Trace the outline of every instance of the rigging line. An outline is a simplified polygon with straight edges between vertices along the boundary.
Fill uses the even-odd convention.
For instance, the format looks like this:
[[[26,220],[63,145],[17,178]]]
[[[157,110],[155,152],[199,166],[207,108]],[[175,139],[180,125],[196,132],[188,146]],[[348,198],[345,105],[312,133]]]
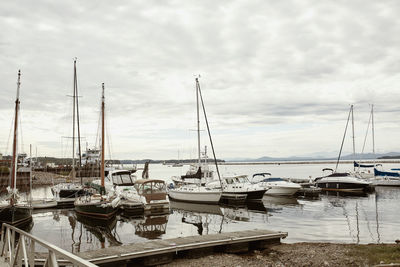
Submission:
[[[77,78],[76,65],[76,59],[75,57],[74,66],[74,87],[76,98],[76,109],[77,121],[78,139],[78,146],[79,160],[79,164],[78,168],[80,177],[81,185],[83,185],[83,179],[81,173],[82,162],[81,149],[80,125],[79,112],[79,106],[78,95],[79,97],[78,90]]]
[[[196,85],[198,89],[204,115],[208,133],[213,154],[217,172],[219,180],[221,184],[221,190],[223,191],[221,178],[218,166],[213,143],[211,135],[207,117],[204,103],[199,82],[197,77],[196,80]]]
[[[11,121],[10,129],[8,138],[5,151],[5,156],[8,152],[9,144],[10,144],[10,140],[12,132],[14,121],[15,118],[13,117]]]
[[[336,164],[335,171],[336,172],[337,172],[337,168],[340,160],[342,150],[344,143],[347,130],[349,122],[350,117],[353,107],[353,105],[351,105],[350,110],[348,116],[346,125],[343,137],[340,150]]]
[[[367,127],[366,133],[363,144],[362,151],[360,157],[360,162],[361,160],[361,156],[363,155],[366,143],[366,141],[368,134],[371,121],[372,115],[372,113],[370,113],[370,115]],[[358,166],[357,172],[359,172],[360,166]]]
[[[22,117],[20,106],[19,104],[18,108],[19,118],[18,116],[19,122],[19,131],[18,131],[20,139],[18,140],[21,140],[20,145],[20,152],[23,153],[24,153],[24,146],[22,130],[22,121],[21,117]],[[17,152],[17,156],[18,158],[18,154]]]

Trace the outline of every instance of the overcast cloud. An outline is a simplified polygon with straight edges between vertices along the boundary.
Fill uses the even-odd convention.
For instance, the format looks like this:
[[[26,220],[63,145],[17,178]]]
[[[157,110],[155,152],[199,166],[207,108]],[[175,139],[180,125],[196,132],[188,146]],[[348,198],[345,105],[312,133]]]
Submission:
[[[78,71],[82,132],[90,146],[95,144],[102,81],[106,84],[107,121],[114,157],[130,159],[149,158],[157,159],[176,158],[179,150],[182,159],[193,155],[196,145],[195,130],[195,75],[201,74],[200,80],[217,154],[219,158],[310,155],[317,153],[329,155],[338,151],[350,104],[355,104],[356,145],[359,152],[367,126],[370,104],[375,104],[377,152],[400,151],[400,112],[398,108],[400,77],[400,1],[394,1],[206,1],[17,1],[0,2],[0,153],[6,153],[14,106],[18,68],[22,70],[21,106],[24,149],[27,153],[29,143],[37,146],[40,155],[65,156],[67,143],[60,137],[71,135],[71,99],[66,96],[72,93],[73,58],[78,57]],[[351,148],[349,140],[345,150],[349,152]]]

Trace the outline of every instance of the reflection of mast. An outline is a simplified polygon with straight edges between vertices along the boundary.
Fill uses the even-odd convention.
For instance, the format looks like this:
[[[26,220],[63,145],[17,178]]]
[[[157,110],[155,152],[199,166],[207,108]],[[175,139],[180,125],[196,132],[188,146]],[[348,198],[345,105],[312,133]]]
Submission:
[[[376,191],[375,193],[375,200],[376,216],[376,223],[377,239],[377,243],[380,243],[380,239],[379,226],[378,209],[378,197]]]
[[[358,202],[356,202],[356,209],[355,207],[356,212],[356,216],[357,230],[357,243],[358,245],[360,240],[359,235],[360,235],[359,224],[358,209]]]

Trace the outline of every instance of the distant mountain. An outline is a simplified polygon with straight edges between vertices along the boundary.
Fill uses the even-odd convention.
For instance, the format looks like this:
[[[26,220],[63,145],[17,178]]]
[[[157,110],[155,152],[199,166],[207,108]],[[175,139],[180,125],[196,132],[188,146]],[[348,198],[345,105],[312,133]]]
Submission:
[[[304,156],[282,157],[271,157],[266,156],[262,157],[253,159],[249,158],[242,158],[226,159],[227,162],[258,162],[279,161],[301,161],[324,160],[336,160],[338,156],[332,157],[309,156]],[[362,154],[356,153],[355,155],[351,154],[347,155],[341,157],[342,160],[356,160],[379,159],[387,159],[400,158],[400,152],[388,152],[390,153],[376,154],[368,153]]]

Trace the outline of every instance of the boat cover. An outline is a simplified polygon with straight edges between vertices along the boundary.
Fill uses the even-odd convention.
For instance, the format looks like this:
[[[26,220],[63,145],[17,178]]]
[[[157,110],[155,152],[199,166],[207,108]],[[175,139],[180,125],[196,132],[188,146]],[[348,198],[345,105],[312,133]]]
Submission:
[[[354,167],[370,168],[372,168],[374,167],[373,163],[372,165],[364,164],[360,164],[355,161],[354,162]]]
[[[400,177],[400,173],[396,172],[388,172],[380,171],[375,168],[374,167],[374,172],[375,176],[387,176],[396,177]]]
[[[181,177],[182,179],[191,178],[196,178],[201,179],[201,173],[202,175],[201,168],[202,167],[199,167],[197,172],[195,174],[183,175]]]

